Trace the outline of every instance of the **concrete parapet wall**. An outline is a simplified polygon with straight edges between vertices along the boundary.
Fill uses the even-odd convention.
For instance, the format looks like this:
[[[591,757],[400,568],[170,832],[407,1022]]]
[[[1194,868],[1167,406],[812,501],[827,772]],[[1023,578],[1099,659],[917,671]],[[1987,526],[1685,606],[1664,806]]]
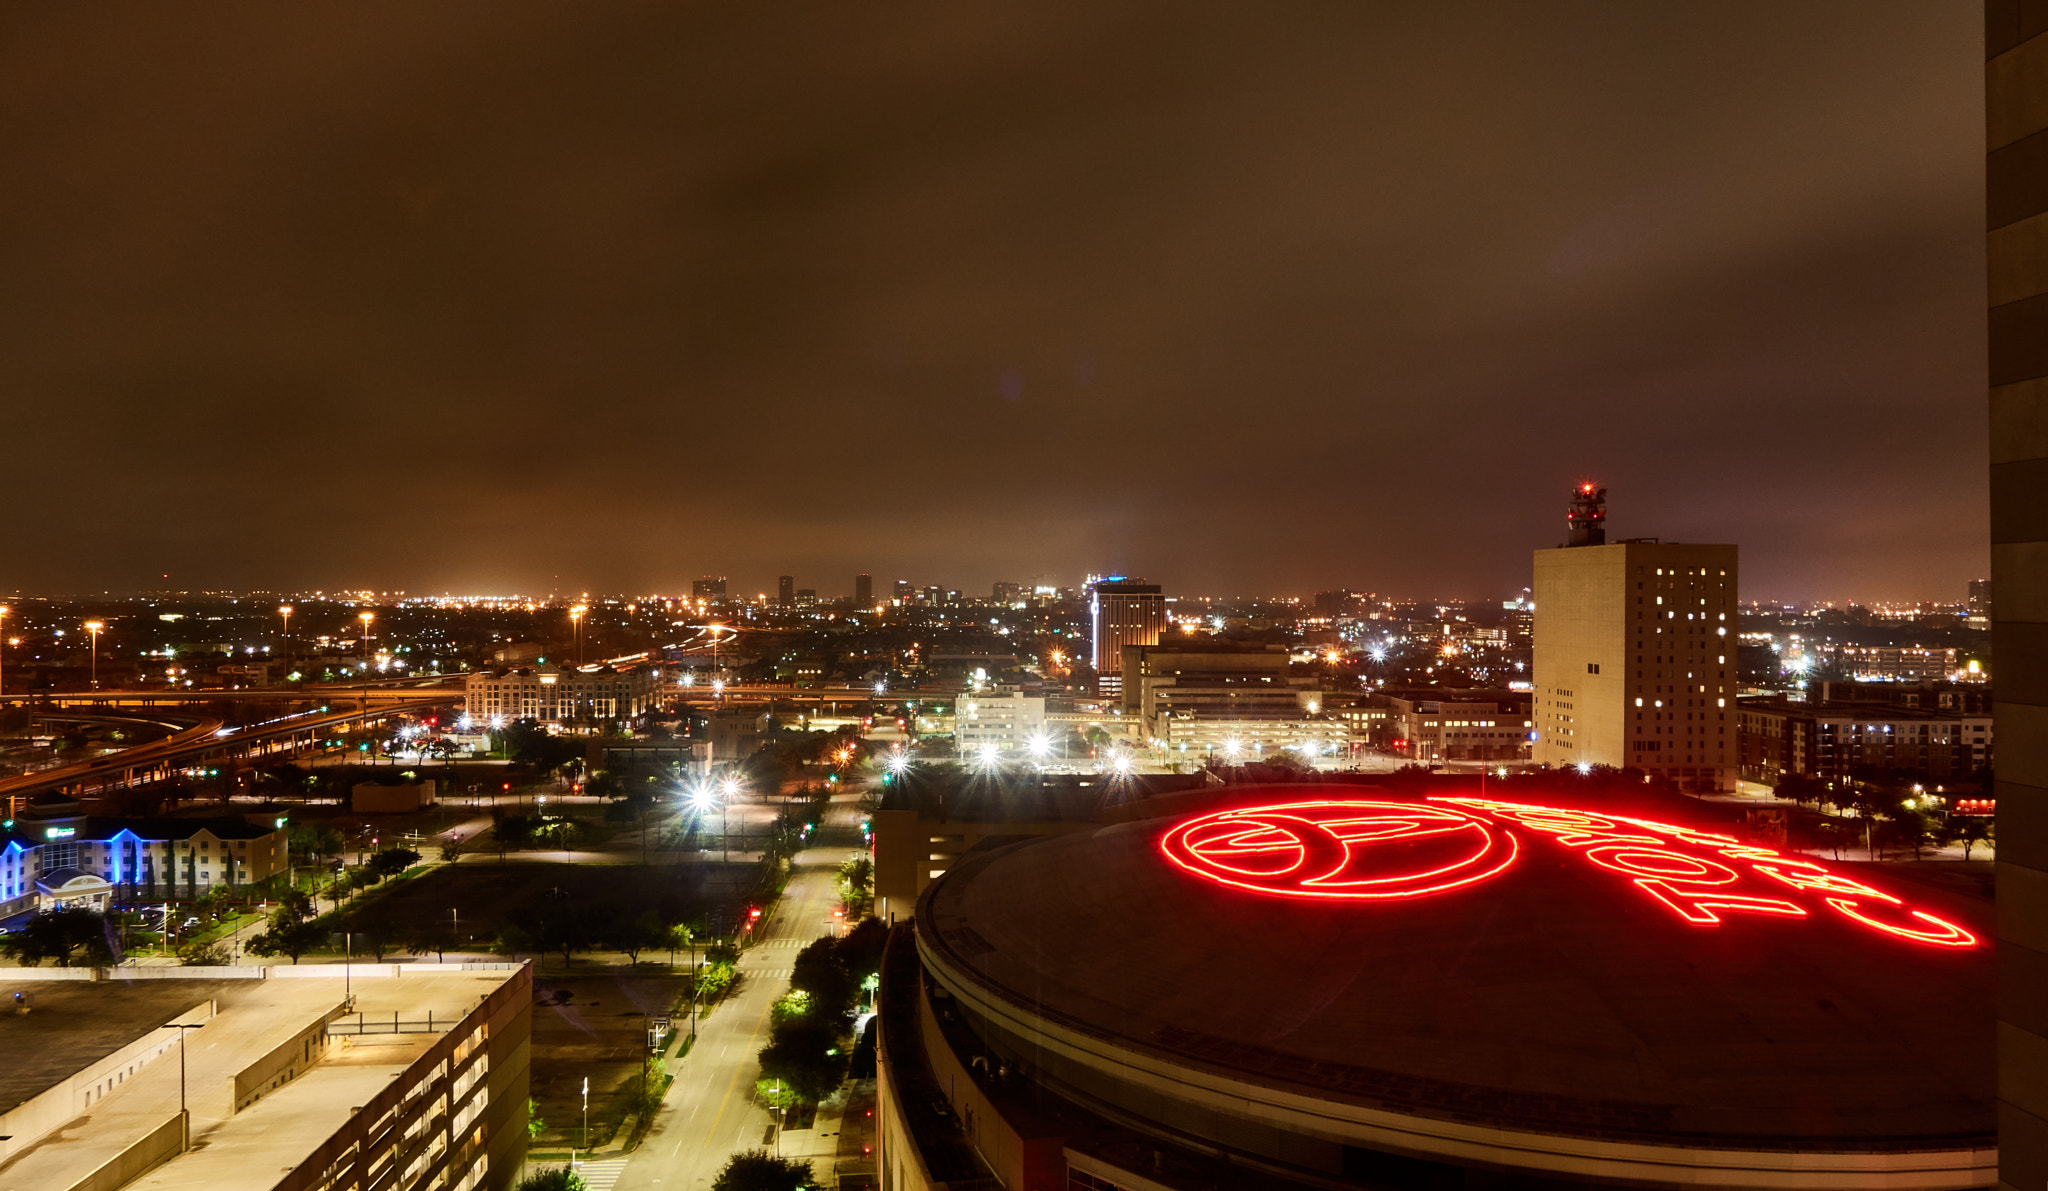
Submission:
[[[346,1007],[339,1003],[325,1011],[265,1055],[228,1078],[228,1091],[234,1112],[239,1112],[253,1104],[272,1091],[291,1081],[325,1055],[331,1043],[327,1030],[329,1022],[342,1013]]]
[[[84,1178],[73,1184],[67,1191],[114,1191],[183,1151],[185,1134],[184,1113],[173,1115],[151,1132],[110,1159]]]
[[[0,1127],[0,1162],[13,1157],[91,1108],[147,1064],[178,1046],[179,1031],[175,1024],[202,1023],[214,1017],[216,1004],[210,998],[171,1020],[172,1024],[152,1030],[1,1115]]]
[[[266,968],[256,965],[212,966],[126,965],[118,968],[101,970],[101,979],[116,980],[149,979],[184,979],[217,980],[264,979]]]
[[[62,968],[18,967],[0,967],[0,982],[61,981],[95,981],[101,979],[100,969],[78,967]]]

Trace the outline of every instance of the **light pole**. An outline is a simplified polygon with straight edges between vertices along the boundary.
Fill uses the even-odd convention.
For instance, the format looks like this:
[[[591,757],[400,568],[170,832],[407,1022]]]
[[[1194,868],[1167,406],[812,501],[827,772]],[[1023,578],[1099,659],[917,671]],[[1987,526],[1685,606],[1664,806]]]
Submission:
[[[90,687],[94,690],[98,689],[96,676],[97,642],[99,634],[105,626],[101,621],[94,620],[86,622],[84,626],[90,635]]]
[[[732,799],[740,793],[741,787],[737,778],[728,776],[722,784],[721,813],[722,862],[725,862],[729,838],[726,813]],[[744,852],[744,817],[742,823]]]
[[[369,662],[369,645],[371,625],[375,618],[374,611],[365,611],[358,614],[358,619],[362,623],[363,653],[359,681],[361,724],[366,743],[370,737],[370,723],[368,714],[367,689]],[[376,755],[372,752],[371,759],[374,765]]]
[[[4,621],[11,611],[10,607],[0,604],[0,696],[4,696]]]
[[[185,1046],[186,1032],[192,1029],[203,1028],[204,1023],[169,1023],[179,1031],[180,1075],[180,1110],[183,1127],[183,1145],[186,1150],[190,1148],[190,1128],[186,1097],[187,1089]]]
[[[289,605],[284,605],[279,607],[279,613],[283,621],[283,634],[282,645],[283,663],[288,680],[291,671],[289,647],[289,619],[295,609]]]

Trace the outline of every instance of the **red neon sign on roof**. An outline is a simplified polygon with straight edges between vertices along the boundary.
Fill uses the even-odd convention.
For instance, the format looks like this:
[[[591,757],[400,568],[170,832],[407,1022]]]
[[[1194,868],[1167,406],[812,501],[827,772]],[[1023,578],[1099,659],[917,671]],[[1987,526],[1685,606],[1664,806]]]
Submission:
[[[1412,897],[1467,885],[1496,875],[1513,862],[1517,850],[1514,838],[1481,815],[1439,804],[1321,800],[1219,812],[1181,822],[1160,843],[1168,858],[1185,870],[1219,883],[1265,892],[1308,897],[1363,899]]]
[[[1177,822],[1160,840],[1161,851],[1178,868],[1211,882],[1275,895],[1345,900],[1401,899],[1442,893],[1496,878],[1514,864],[1519,852],[1516,828],[1545,837],[1615,875],[1686,922],[1715,927],[1732,918],[1786,921],[1827,915],[1890,936],[1930,945],[1972,947],[1978,940],[1963,928],[1905,904],[1903,899],[1830,871],[1813,860],[1742,842],[1730,836],[1643,819],[1475,798],[1435,798],[1420,803],[1367,800],[1309,800],[1215,812]]]

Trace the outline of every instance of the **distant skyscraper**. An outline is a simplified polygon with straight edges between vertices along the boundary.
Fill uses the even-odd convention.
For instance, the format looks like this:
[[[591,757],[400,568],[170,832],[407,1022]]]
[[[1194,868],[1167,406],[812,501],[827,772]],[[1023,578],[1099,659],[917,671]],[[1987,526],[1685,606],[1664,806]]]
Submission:
[[[900,601],[910,598],[914,592],[913,585],[908,581],[898,579],[893,586],[893,599]]]
[[[692,582],[692,599],[698,601],[723,601],[727,591],[727,582],[724,576],[706,576]]]
[[[1733,790],[1738,762],[1736,709],[1737,547],[1630,539],[1604,545],[1604,491],[1588,485],[1576,490],[1568,518],[1571,538],[1585,544],[1534,552],[1533,628],[1535,760],[1555,766],[1581,765],[1632,766],[1690,789]]]
[[[1098,692],[1105,696],[1121,695],[1123,648],[1129,645],[1156,646],[1166,626],[1165,602],[1159,586],[1112,576],[1093,584],[1090,601],[1092,625],[1092,662],[1098,677]]]
[[[1987,618],[1991,615],[1992,605],[1992,583],[1990,579],[1977,579],[1968,581],[1967,590],[1967,606],[1970,617]]]
[[[2048,1045],[2048,804],[2048,684],[2048,496],[2048,271],[2042,251],[2044,225],[2048,222],[2048,26],[2038,3],[1986,0],[1986,68],[1989,444],[1991,579],[1998,591],[1990,615],[1996,663],[1996,730],[2002,740],[2028,743],[1998,752],[1995,775],[1998,845],[1994,866],[1998,891],[1999,1185],[2016,1189],[2048,1186],[2048,1082],[2041,1078]]]
[[[865,573],[855,575],[854,603],[857,607],[872,608],[874,603],[873,598],[873,584],[872,575]]]
[[[793,576],[783,575],[778,578],[777,606],[784,609],[793,608],[795,601],[795,585]]]

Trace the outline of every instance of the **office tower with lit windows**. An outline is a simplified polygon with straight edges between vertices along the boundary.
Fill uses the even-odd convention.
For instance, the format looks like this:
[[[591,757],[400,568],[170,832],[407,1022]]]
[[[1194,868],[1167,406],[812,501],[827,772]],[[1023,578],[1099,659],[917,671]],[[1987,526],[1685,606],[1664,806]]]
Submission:
[[[1635,767],[1687,790],[1733,790],[1738,766],[1736,699],[1737,546],[1724,544],[1686,544],[1643,538],[1604,544],[1604,489],[1577,490],[1569,519],[1574,545],[1535,552],[1533,595],[1534,758],[1548,765]]]
[[[1124,646],[1156,646],[1167,623],[1165,600],[1159,586],[1112,575],[1093,584],[1090,595],[1092,634],[1092,663],[1097,675],[1098,693],[1106,697],[1121,696]]]
[[[727,594],[727,579],[723,576],[705,576],[693,581],[692,588],[692,600],[699,602],[722,602]]]
[[[857,607],[872,608],[874,603],[873,598],[873,584],[872,575],[865,573],[855,575],[854,603]]]
[[[777,600],[777,607],[787,610],[795,606],[795,584],[793,576],[783,575],[778,577]]]

